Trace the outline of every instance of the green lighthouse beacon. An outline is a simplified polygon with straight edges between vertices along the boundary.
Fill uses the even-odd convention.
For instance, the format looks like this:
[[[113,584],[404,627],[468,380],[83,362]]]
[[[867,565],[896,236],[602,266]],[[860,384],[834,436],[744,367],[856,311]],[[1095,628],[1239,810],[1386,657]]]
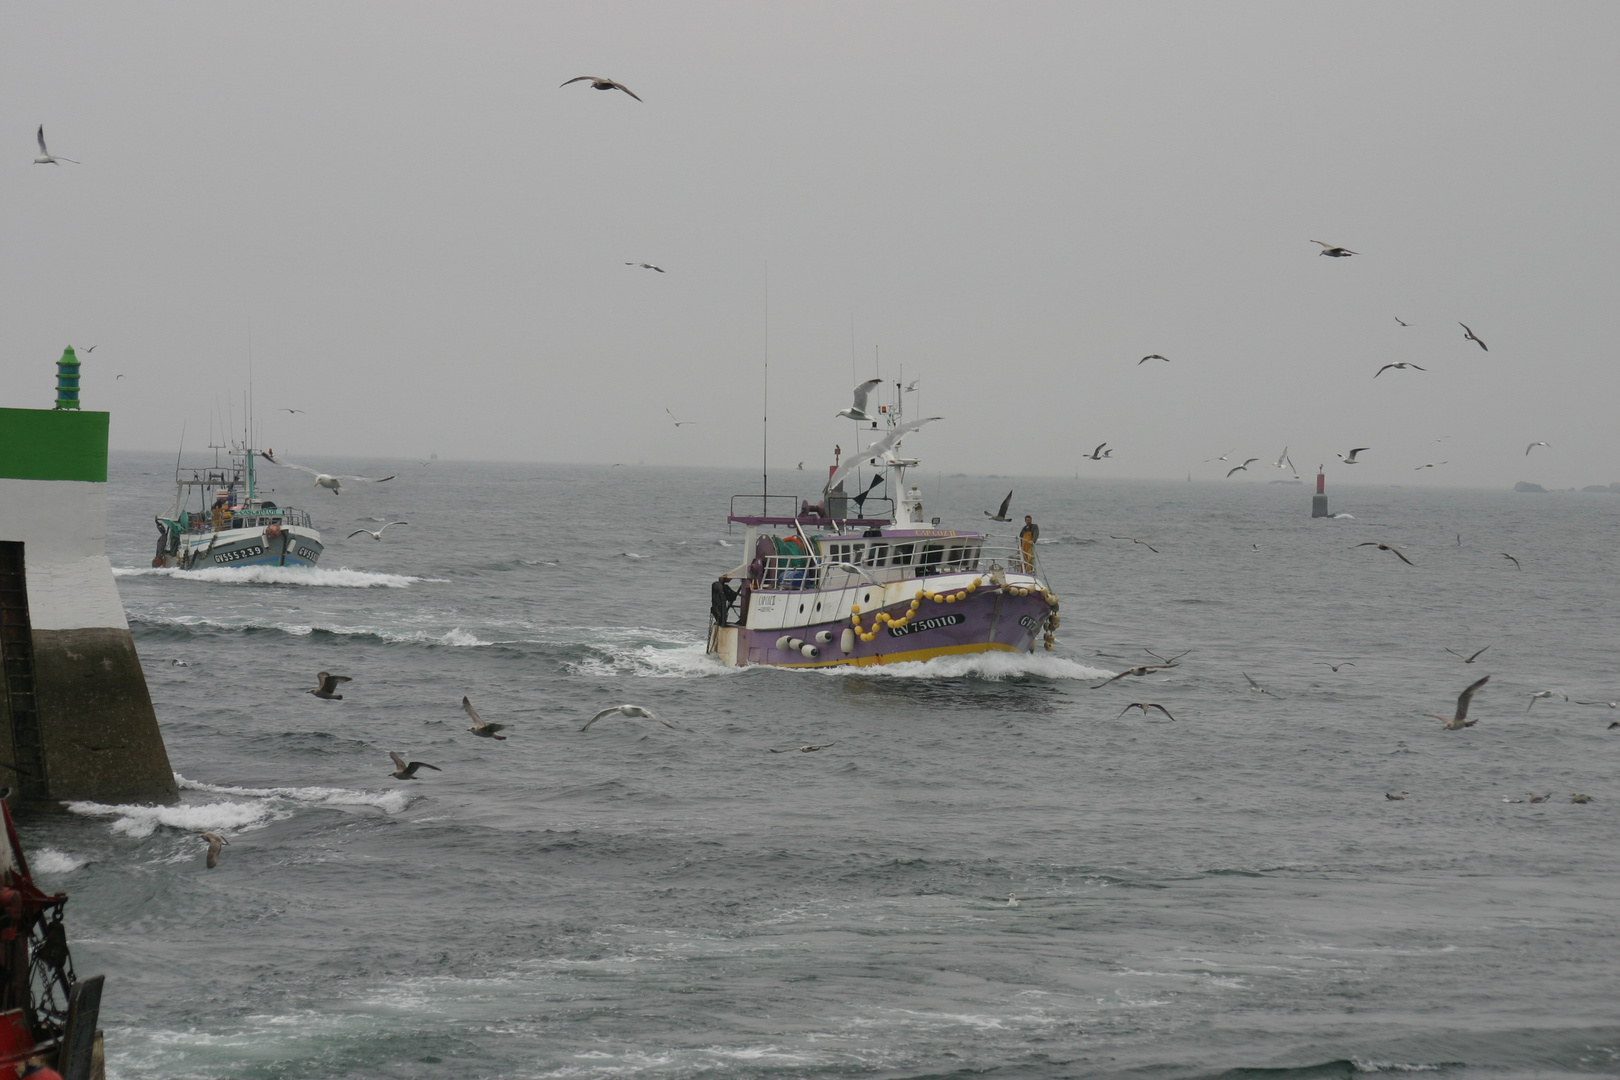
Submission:
[[[58,376],[56,410],[79,410],[79,391],[80,363],[72,346],[68,345],[58,363]]]

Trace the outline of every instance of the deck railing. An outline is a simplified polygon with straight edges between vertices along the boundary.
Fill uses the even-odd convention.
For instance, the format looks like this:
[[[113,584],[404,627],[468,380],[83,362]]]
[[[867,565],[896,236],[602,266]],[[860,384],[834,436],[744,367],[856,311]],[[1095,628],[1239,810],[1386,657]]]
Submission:
[[[1038,553],[1026,557],[1018,540],[992,537],[984,540],[944,537],[938,539],[874,538],[857,541],[820,541],[821,552],[806,554],[778,554],[759,558],[749,563],[749,579],[757,579],[757,588],[771,590],[799,590],[856,587],[864,583],[885,584],[899,580],[965,573],[987,574],[992,570],[1040,575]]]
[[[240,510],[226,518],[220,531],[261,527],[272,524],[308,528],[314,528],[309,514],[303,510],[291,508]],[[187,517],[187,531],[194,533],[211,533],[215,531],[212,512],[192,512]]]

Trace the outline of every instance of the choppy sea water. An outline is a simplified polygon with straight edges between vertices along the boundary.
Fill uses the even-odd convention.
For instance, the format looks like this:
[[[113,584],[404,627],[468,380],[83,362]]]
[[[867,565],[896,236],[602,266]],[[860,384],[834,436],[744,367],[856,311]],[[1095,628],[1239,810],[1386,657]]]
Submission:
[[[147,568],[173,467],[157,456],[114,456],[109,549],[183,796],[180,807],[81,806],[23,824],[40,883],[66,892],[76,967],[109,975],[102,1019],[114,1077],[1086,1077],[1335,1076],[1413,1069],[1447,1077],[1551,1077],[1620,1074],[1620,782],[1620,711],[1529,696],[1555,687],[1583,700],[1620,700],[1620,497],[1335,487],[1335,521],[1310,520],[1308,487],[925,477],[929,512],[971,525],[1012,486],[1015,512],[1035,514],[1063,618],[1055,653],[848,672],[721,670],[702,653],[709,580],[742,556],[723,520],[729,494],[755,489],[745,472],[436,463],[339,497],[289,484],[281,499],[310,508],[329,543],[322,570],[174,573]],[[1449,713],[1461,688],[1485,673],[1471,730],[1447,731],[1421,713]],[[1174,669],[1089,689],[1149,650],[1187,654]],[[614,718],[577,730],[598,707],[645,704],[681,727]],[[466,733],[462,694],[511,735],[495,743]],[[318,669],[352,676],[339,703],[304,695]],[[442,766],[414,783],[392,780],[388,750]],[[217,871],[204,870],[202,828],[231,840]],[[1136,700],[1160,703],[1178,719],[1119,713]],[[345,533],[403,518],[381,543]],[[1354,543],[1394,543],[1417,565]],[[1471,666],[1444,652],[1491,647]],[[767,751],[831,741],[818,753]]]

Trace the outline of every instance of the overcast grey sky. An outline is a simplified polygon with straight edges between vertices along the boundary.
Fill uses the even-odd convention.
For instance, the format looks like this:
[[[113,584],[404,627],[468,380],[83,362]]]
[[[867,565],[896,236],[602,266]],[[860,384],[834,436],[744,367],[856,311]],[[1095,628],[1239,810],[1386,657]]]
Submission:
[[[99,346],[85,365],[85,406],[112,410],[115,448],[174,449],[184,421],[194,446],[221,402],[245,389],[250,322],[262,442],[298,462],[335,454],[744,466],[757,463],[768,304],[772,468],[828,459],[856,373],[923,379],[922,411],[946,417],[905,444],[932,471],[1216,478],[1223,451],[1273,460],[1286,444],[1300,469],[1370,482],[1565,486],[1620,480],[1615,309],[1620,290],[1619,6],[1613,3],[781,4],[22,4],[0,4],[0,167],[5,237],[0,253],[0,405],[47,407],[61,346]],[[559,82],[582,73],[618,78],[645,100]],[[54,152],[84,164],[32,165],[40,122]],[[1313,238],[1356,249],[1356,258],[1320,258]],[[1373,448],[1353,471],[1335,462],[1354,445]],[[1103,439],[1118,449],[1106,463],[1079,459]],[[1427,367],[1371,378],[1392,360]],[[1491,350],[1462,339],[1462,320]]]

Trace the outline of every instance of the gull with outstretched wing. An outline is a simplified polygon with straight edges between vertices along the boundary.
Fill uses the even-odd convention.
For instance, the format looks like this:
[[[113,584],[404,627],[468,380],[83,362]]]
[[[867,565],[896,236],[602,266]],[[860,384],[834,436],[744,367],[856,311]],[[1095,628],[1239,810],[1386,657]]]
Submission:
[[[309,467],[277,459],[272,456],[272,451],[266,450],[259,455],[273,464],[304,472],[313,476],[315,485],[329,489],[335,494],[341,494],[340,485],[343,480],[362,482],[380,483],[394,479],[396,474],[381,478],[374,478],[356,475],[336,474],[328,474]]]

